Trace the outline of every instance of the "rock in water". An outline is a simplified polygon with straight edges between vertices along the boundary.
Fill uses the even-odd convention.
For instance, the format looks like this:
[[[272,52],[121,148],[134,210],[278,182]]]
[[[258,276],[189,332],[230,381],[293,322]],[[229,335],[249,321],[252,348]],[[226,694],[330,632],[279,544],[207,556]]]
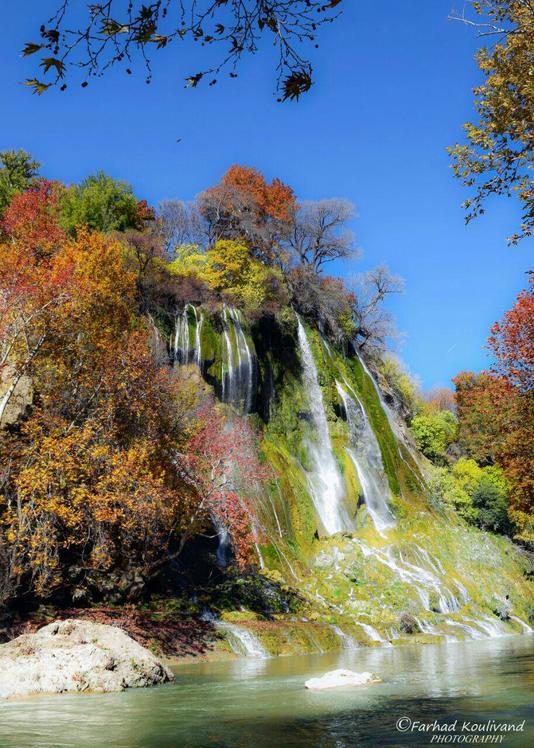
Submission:
[[[305,688],[312,690],[323,690],[342,687],[362,686],[367,684],[380,682],[380,677],[368,672],[357,673],[347,669],[338,669],[328,672],[320,677],[311,679],[305,682]]]
[[[79,620],[65,620],[47,625],[35,633],[23,635],[0,647],[0,698],[5,698],[43,693],[84,692],[105,692],[120,691],[128,688],[149,686],[172,681],[174,676],[152,653],[137,643],[118,627]]]

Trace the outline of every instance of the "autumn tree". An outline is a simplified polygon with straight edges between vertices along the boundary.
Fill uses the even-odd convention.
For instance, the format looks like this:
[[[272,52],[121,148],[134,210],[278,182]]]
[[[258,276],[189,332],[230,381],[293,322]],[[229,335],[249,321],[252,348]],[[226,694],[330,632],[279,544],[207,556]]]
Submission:
[[[24,191],[33,186],[38,173],[40,165],[30,154],[23,150],[13,151],[14,150],[0,151],[0,215],[6,209],[14,195]]]
[[[428,408],[432,411],[448,410],[454,413],[456,409],[456,403],[454,391],[448,387],[436,387],[423,393],[423,400]]]
[[[513,307],[505,313],[503,320],[495,323],[492,327],[488,343],[495,359],[492,369],[496,374],[505,378],[508,383],[524,394],[534,390],[534,272],[530,272],[529,277],[529,288],[520,292]]]
[[[199,210],[205,222],[208,243],[212,244],[221,239],[239,240],[245,243],[258,258],[271,264],[279,255],[279,246],[281,239],[287,231],[291,217],[295,209],[295,199],[292,189],[276,178],[268,183],[260,172],[253,168],[233,165],[223,176],[219,184],[203,192],[198,199]]]
[[[150,345],[150,330],[136,314],[136,274],[129,270],[125,245],[110,236],[80,229],[76,238],[63,241],[52,254],[33,253],[31,244],[16,236],[1,245],[6,262],[0,263],[0,297],[4,303],[1,336],[17,369],[29,373],[36,396],[33,408],[15,435],[3,430],[0,437],[0,552],[7,562],[0,575],[4,598],[25,593],[45,597],[60,589],[71,596],[74,585],[92,595],[101,595],[103,575],[115,580],[119,594],[128,596],[133,577],[148,581],[159,571],[158,561],[190,526],[190,514],[198,501],[192,491],[180,478],[174,465],[188,434],[187,414],[194,408],[194,395],[173,378],[170,368],[159,365]],[[119,584],[114,575],[121,568],[124,581]]]
[[[35,188],[15,196],[0,225],[3,235],[0,241],[0,377],[3,383],[3,390],[0,402],[0,423],[19,385],[32,375],[36,357],[40,355],[44,346],[49,342],[54,324],[62,314],[72,288],[73,278],[71,267],[55,265],[54,253],[59,252],[66,237],[57,224],[59,195],[57,185],[43,181]]]
[[[250,561],[254,546],[259,541],[259,529],[254,520],[255,515],[254,498],[261,489],[262,484],[270,477],[270,470],[259,462],[257,438],[246,420],[235,416],[229,422],[220,408],[206,401],[198,412],[198,426],[179,464],[180,475],[186,483],[192,487],[200,498],[192,522],[197,521],[203,516],[209,518],[212,524],[219,532],[224,531],[229,534],[238,566],[242,568]],[[180,543],[185,543],[187,539],[184,534]]]
[[[126,6],[115,0],[94,4],[87,3],[86,16],[79,24],[74,0],[61,0],[57,5],[57,11],[47,20],[42,17],[38,41],[27,42],[23,55],[40,54],[39,76],[25,82],[39,95],[54,85],[66,88],[67,67],[82,69],[84,76],[82,86],[86,86],[88,79],[98,77],[113,65],[124,65],[127,74],[131,74],[137,56],[145,66],[147,83],[152,77],[150,62],[152,52],[186,40],[198,41],[200,47],[213,46],[220,49],[218,61],[190,74],[186,80],[186,86],[195,87],[204,79],[214,86],[218,75],[229,69],[231,77],[237,77],[237,69],[243,55],[259,53],[263,38],[271,39],[278,51],[277,84],[282,99],[297,98],[312,85],[312,64],[302,53],[304,44],[315,43],[319,28],[337,18],[340,0],[331,0],[325,3],[318,0],[272,1],[267,4],[259,0],[221,2],[217,0],[206,0],[200,3],[177,0],[160,0],[147,4],[134,0]]]
[[[517,232],[509,238],[512,243],[532,234],[534,223],[534,187],[529,171],[532,167],[532,143],[534,124],[534,10],[530,0],[482,0],[472,3],[476,14],[472,19],[464,15],[456,18],[476,29],[481,37],[494,42],[492,46],[481,48],[477,55],[478,64],[484,76],[484,82],[474,89],[478,121],[465,123],[467,143],[457,144],[449,150],[453,160],[454,174],[468,187],[474,189],[474,194],[464,202],[467,223],[484,212],[486,200],[492,195],[517,196],[523,208],[522,222]]]
[[[488,344],[495,356],[495,362],[491,370],[476,376],[467,372],[455,377],[457,409],[459,421],[459,437],[467,452],[481,464],[495,462],[502,467],[510,484],[509,516],[516,526],[517,538],[526,541],[534,540],[534,467],[532,446],[534,442],[534,392],[532,374],[532,316],[533,292],[531,279],[530,288],[520,293],[514,306],[492,328]]]
[[[24,244],[36,255],[35,259],[47,257],[54,253],[66,239],[66,235],[60,225],[61,205],[64,189],[60,183],[42,179],[34,180],[33,185],[25,191],[14,195],[0,222],[0,229],[8,243],[13,243],[19,245]]]
[[[458,440],[464,451],[481,465],[492,464],[495,460],[499,426],[497,418],[497,403],[502,397],[497,395],[496,389],[503,390],[503,395],[509,393],[503,382],[486,372],[475,374],[471,372],[460,372],[453,380],[456,390],[455,394],[457,413],[459,423]]]

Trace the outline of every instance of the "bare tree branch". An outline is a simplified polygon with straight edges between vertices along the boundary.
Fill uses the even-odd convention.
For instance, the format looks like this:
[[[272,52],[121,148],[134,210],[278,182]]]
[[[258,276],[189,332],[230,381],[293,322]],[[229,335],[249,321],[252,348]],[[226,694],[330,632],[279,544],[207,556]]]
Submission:
[[[124,63],[126,72],[131,75],[135,57],[141,57],[145,68],[147,84],[152,79],[151,60],[152,51],[162,49],[175,42],[191,39],[201,47],[220,46],[223,51],[216,63],[189,75],[185,86],[195,87],[204,79],[210,77],[209,85],[215,85],[219,73],[228,69],[231,77],[237,77],[236,70],[244,54],[256,54],[263,39],[267,37],[278,50],[277,85],[281,100],[296,99],[311,87],[313,70],[310,60],[300,52],[305,43],[316,43],[317,30],[338,17],[340,0],[214,0],[154,0],[145,4],[140,0],[109,0],[87,3],[85,21],[75,26],[74,15],[76,3],[71,0],[61,0],[56,12],[39,29],[40,42],[28,42],[22,53],[26,56],[45,52],[39,63],[45,74],[25,81],[36,93],[41,94],[57,84],[64,90],[68,66],[80,68],[85,77],[81,85],[86,87],[89,78],[101,76],[116,63]]]

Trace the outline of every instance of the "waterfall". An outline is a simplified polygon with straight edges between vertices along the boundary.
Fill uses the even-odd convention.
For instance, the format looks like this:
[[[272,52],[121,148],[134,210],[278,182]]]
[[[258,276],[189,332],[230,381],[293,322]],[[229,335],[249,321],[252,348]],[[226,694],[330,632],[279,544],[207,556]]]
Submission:
[[[216,525],[218,540],[218,546],[216,552],[217,561],[221,567],[227,567],[231,553],[231,540],[229,532],[223,525],[213,520]]]
[[[174,359],[180,364],[187,364],[193,361],[200,367],[202,363],[201,342],[201,331],[204,317],[202,311],[199,316],[196,308],[191,304],[186,304],[181,315],[177,316],[176,321],[174,341]],[[191,344],[189,317],[189,309],[193,310],[195,322],[195,334],[194,349]]]
[[[450,619],[445,619],[445,623],[449,626],[460,628],[464,633],[468,634],[469,638],[476,639],[480,639],[484,638],[483,634],[477,629],[465,623],[461,623]]]
[[[422,633],[433,636],[442,637],[448,642],[457,642],[458,638],[440,630],[438,627],[422,621],[419,619],[414,617]],[[450,621],[446,620],[445,623],[450,624]]]
[[[237,309],[224,307],[223,312],[223,336],[222,401],[241,408],[246,413],[250,412],[253,403],[254,385],[254,374],[255,358],[251,350],[246,336],[243,330],[241,313]]]
[[[364,631],[367,635],[370,640],[380,642],[384,646],[392,646],[391,643],[386,641],[375,628],[368,624],[358,621],[357,623]]]
[[[311,349],[303,326],[297,314],[298,330],[298,339],[303,370],[304,385],[308,396],[310,410],[316,438],[316,442],[309,442],[307,446],[312,468],[308,478],[312,500],[325,531],[329,535],[345,530],[352,530],[352,525],[343,506],[345,495],[344,483],[331,444],[321,388],[319,384],[317,370]]]
[[[216,627],[223,631],[234,653],[243,656],[264,659],[270,656],[257,637],[244,627],[224,622],[218,622]]]
[[[531,633],[534,631],[533,630],[526,622],[519,618],[515,616],[510,616],[510,619],[513,620],[521,626],[524,633]]]
[[[188,305],[186,305],[181,315],[177,317],[176,322],[174,344],[174,360],[181,364],[186,364],[189,362],[190,346],[189,324],[188,311]]]
[[[195,361],[201,370],[202,366],[202,360],[201,337],[202,326],[204,320],[204,316],[202,311],[200,311],[200,318],[197,314],[197,311],[195,307],[193,307],[195,315]]]
[[[342,649],[355,649],[359,647],[358,642],[351,636],[345,633],[339,626],[332,624],[331,627],[339,639],[342,645]]]
[[[337,391],[342,401],[346,415],[352,447],[347,450],[356,468],[367,508],[377,530],[381,534],[387,529],[395,525],[395,520],[388,506],[388,500],[390,496],[389,484],[383,468],[382,457],[378,442],[361,403],[357,397],[354,401],[336,380]]]

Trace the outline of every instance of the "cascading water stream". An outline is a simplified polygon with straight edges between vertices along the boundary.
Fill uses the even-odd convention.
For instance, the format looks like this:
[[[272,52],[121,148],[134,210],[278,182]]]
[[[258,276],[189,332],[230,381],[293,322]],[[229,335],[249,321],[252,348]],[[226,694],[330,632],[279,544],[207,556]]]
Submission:
[[[223,307],[223,340],[222,387],[222,401],[241,408],[246,413],[251,411],[254,392],[254,373],[255,357],[251,351],[249,343],[243,329],[240,312],[236,309]]]
[[[257,637],[252,634],[247,628],[224,622],[217,622],[216,627],[224,632],[227,639],[231,647],[235,654],[261,659],[265,659],[270,656]]]
[[[532,627],[531,627],[524,621],[516,616],[510,616],[510,619],[513,620],[520,625],[524,633],[532,633],[533,631]]]
[[[198,316],[197,311],[195,307],[193,307],[195,314],[195,362],[201,370],[202,366],[202,358],[201,337],[202,327],[204,319],[203,311],[200,311],[200,316]]]
[[[181,364],[185,364],[189,363],[190,345],[188,309],[189,304],[184,307],[183,313],[176,319],[176,322],[174,344],[174,360]]]
[[[222,335],[224,344],[223,347],[224,354],[222,364],[222,371],[221,375],[222,387],[222,398],[223,402],[232,402],[234,399],[234,383],[235,379],[234,372],[234,367],[233,350],[228,328],[227,312],[226,307],[223,310],[223,320],[224,326]]]
[[[174,341],[174,360],[180,364],[187,364],[193,361],[200,367],[202,363],[201,338],[201,332],[203,320],[203,313],[198,314],[196,307],[191,304],[186,304],[181,315],[177,317],[176,322]],[[189,314],[188,309],[193,309],[195,321],[195,335],[194,348],[192,348],[191,343]]]
[[[332,624],[331,627],[340,641],[343,649],[357,649],[359,646],[357,641],[351,636],[345,633],[339,626]]]
[[[436,573],[410,562],[404,558],[402,552],[399,552],[400,559],[393,556],[395,552],[393,546],[388,546],[383,550],[373,548],[360,541],[355,540],[360,547],[364,557],[372,557],[388,568],[405,583],[413,587],[420,600],[422,607],[427,610],[431,610],[431,593],[435,593],[438,610],[442,613],[451,613],[458,612],[460,608],[460,603],[456,597]]]
[[[346,415],[352,447],[346,450],[354,463],[363,492],[367,508],[377,530],[380,534],[395,525],[395,520],[388,506],[390,495],[389,485],[383,467],[381,451],[364,409],[358,398],[354,399],[344,390],[340,383],[336,380],[336,387],[343,404]]]
[[[301,319],[297,315],[298,329],[298,340],[303,371],[304,384],[307,393],[314,432],[315,441],[309,441],[307,446],[312,469],[308,476],[308,481],[313,502],[325,531],[329,535],[353,528],[343,504],[345,497],[345,487],[340,470],[333,452],[324,405],[322,391],[318,381],[318,373],[310,346]]]
[[[216,552],[217,561],[221,567],[226,567],[230,561],[231,555],[231,539],[228,530],[220,523],[213,519],[214,523],[216,526],[218,538],[218,546]]]
[[[380,642],[385,647],[392,646],[391,643],[384,639],[376,629],[370,625],[364,623],[360,621],[357,621],[357,625],[361,627],[371,641],[375,641]]]

